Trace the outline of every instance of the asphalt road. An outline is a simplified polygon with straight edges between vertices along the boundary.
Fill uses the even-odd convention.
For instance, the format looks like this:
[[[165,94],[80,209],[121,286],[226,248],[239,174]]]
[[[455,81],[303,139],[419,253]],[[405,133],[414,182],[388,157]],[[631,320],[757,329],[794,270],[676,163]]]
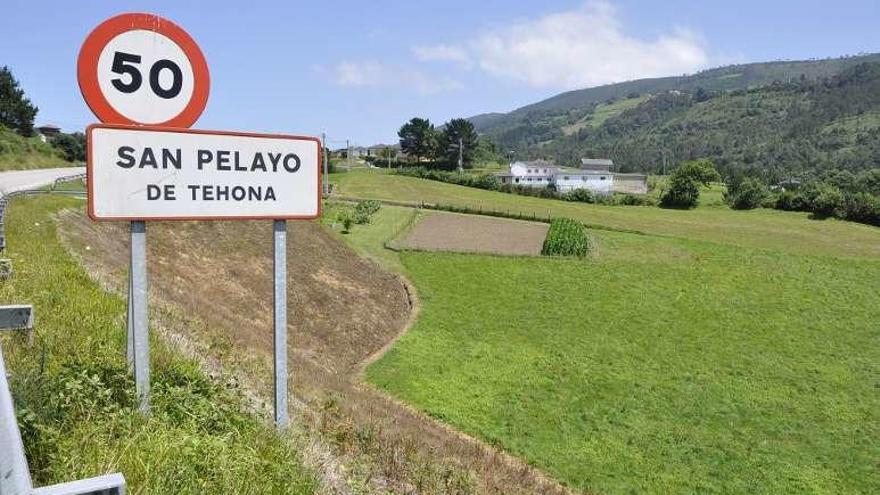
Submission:
[[[0,172],[0,196],[19,191],[34,189],[53,183],[56,179],[85,174],[85,167],[70,167],[68,168],[58,168],[26,170]]]

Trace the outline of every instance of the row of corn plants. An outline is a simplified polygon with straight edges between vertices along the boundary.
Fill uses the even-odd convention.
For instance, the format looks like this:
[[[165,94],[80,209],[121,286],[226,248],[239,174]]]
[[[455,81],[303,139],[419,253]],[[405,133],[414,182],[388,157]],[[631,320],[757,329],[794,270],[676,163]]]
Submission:
[[[566,218],[556,218],[551,221],[549,230],[544,242],[542,250],[542,255],[553,256],[571,256],[584,257],[592,250],[592,242],[587,232],[586,228],[582,223],[572,219]]]

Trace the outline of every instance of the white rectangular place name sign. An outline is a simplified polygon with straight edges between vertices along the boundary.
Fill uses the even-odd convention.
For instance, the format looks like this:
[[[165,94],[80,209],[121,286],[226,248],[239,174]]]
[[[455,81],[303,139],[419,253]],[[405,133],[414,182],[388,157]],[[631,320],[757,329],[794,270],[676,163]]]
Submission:
[[[94,125],[88,128],[88,163],[87,172],[89,216],[95,220],[300,219],[316,218],[320,213],[320,170],[321,144],[319,139],[310,137],[193,130],[186,129],[111,125]]]

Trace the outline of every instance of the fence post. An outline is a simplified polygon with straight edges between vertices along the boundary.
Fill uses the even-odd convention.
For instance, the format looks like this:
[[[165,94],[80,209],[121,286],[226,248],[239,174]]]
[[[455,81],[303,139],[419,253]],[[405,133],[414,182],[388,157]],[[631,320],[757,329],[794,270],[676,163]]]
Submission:
[[[29,495],[32,489],[32,484],[14,409],[11,394],[9,389],[3,355],[0,349],[0,447],[0,493],[15,495]]]

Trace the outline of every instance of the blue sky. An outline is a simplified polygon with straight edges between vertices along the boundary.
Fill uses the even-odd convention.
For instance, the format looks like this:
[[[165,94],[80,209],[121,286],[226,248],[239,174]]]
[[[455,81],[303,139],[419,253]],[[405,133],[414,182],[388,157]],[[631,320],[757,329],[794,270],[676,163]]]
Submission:
[[[720,2],[669,0],[659,2],[614,0],[589,2],[473,0],[344,2],[232,1],[60,1],[5,0],[0,25],[0,65],[9,65],[39,109],[38,122],[55,122],[67,130],[81,129],[95,120],[79,94],[75,72],[77,53],[86,35],[105,18],[126,11],[154,12],[175,21],[196,38],[207,58],[213,82],[207,108],[195,128],[327,135],[330,147],[342,146],[346,138],[359,145],[395,141],[397,128],[411,116],[424,116],[439,124],[450,118],[492,111],[507,111],[566,90],[641,77],[686,73],[722,64],[780,59],[818,58],[880,51],[880,1],[754,1]]]

